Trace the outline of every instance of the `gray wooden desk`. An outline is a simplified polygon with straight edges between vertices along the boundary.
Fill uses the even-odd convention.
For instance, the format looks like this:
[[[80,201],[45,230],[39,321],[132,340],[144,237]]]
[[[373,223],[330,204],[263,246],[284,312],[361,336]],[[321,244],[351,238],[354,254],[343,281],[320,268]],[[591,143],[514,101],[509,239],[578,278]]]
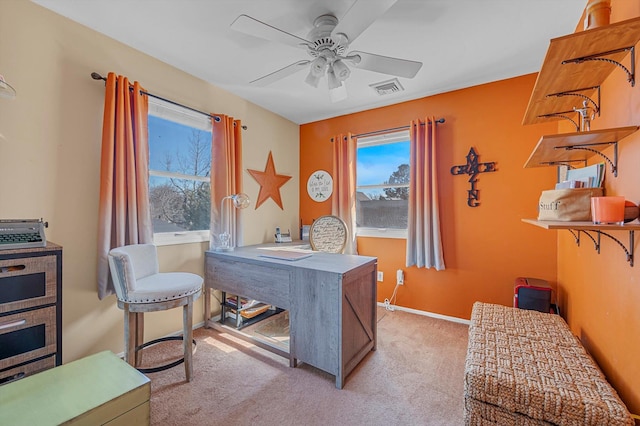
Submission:
[[[376,349],[376,292],[377,258],[371,257],[315,252],[308,258],[292,261],[260,257],[266,252],[258,248],[269,245],[238,247],[232,252],[207,251],[205,258],[205,326],[219,328],[221,324],[211,319],[211,291],[215,289],[259,300],[289,311],[290,325],[290,349],[287,355],[292,367],[299,360],[336,376],[336,388],[343,388],[345,378],[370,351]]]

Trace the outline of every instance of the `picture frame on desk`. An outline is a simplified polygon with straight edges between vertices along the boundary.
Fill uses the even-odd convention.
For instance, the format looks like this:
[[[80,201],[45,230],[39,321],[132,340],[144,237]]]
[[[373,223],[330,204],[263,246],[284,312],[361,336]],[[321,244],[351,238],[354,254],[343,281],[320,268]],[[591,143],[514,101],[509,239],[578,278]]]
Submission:
[[[314,221],[310,228],[309,235],[309,239],[312,250],[335,253],[343,253],[346,246],[348,235],[347,227],[344,221],[337,216],[331,215],[326,215],[320,217]]]

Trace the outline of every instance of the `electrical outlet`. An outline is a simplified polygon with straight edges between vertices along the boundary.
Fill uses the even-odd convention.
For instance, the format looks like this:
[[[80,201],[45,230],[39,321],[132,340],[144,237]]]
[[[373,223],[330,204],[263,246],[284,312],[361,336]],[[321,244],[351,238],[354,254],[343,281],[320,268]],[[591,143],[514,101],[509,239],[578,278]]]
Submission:
[[[379,282],[383,282],[383,273],[382,271],[378,271],[377,274],[377,281]]]
[[[399,269],[397,271],[397,284],[400,285],[404,285],[404,275],[403,270]]]

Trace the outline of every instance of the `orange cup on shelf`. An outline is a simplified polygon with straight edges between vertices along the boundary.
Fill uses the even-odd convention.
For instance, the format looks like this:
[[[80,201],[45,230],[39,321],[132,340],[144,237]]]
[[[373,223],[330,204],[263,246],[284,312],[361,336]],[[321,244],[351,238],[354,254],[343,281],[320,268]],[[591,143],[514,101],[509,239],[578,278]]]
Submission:
[[[623,225],[624,221],[625,203],[625,198],[621,196],[604,196],[602,197],[591,197],[591,206],[592,220],[594,224],[602,224]]]

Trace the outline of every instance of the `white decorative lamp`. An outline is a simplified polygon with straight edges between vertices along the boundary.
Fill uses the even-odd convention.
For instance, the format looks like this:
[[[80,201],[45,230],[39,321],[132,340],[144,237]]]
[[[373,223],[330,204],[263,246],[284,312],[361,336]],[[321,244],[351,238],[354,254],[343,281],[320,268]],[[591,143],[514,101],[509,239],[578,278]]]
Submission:
[[[250,200],[247,194],[243,193],[237,193],[239,194],[230,195],[222,198],[220,210],[221,218],[221,232],[219,235],[219,246],[215,248],[218,251],[230,251],[234,250],[234,242],[232,239],[230,221],[226,217],[227,215],[224,206],[225,200],[232,200],[234,208],[243,209],[249,206]]]

